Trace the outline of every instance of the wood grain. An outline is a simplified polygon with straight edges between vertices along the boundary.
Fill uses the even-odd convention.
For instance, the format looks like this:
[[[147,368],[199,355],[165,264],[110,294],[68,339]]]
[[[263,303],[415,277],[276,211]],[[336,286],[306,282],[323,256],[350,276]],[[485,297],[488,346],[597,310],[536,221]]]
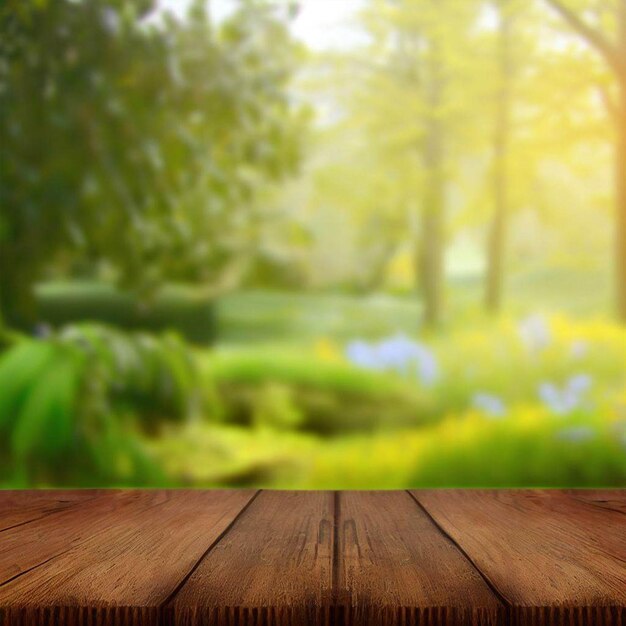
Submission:
[[[603,511],[560,492],[460,491],[421,491],[413,493],[435,521],[462,549],[509,604],[509,623],[516,625],[626,625],[626,528],[624,516],[614,511]]]
[[[10,580],[18,577],[63,552],[87,537],[111,526],[119,516],[124,516],[128,512],[154,505],[155,497],[154,492],[122,492],[90,499],[27,524],[15,526],[0,533],[0,584],[5,584]]]
[[[626,490],[510,491],[318,492],[190,491],[117,491],[71,492],[0,492],[0,626],[461,626],[626,626]]]
[[[594,489],[587,489],[583,490],[567,490],[565,493],[574,499],[594,505],[603,509],[609,509],[626,515],[626,490]]]
[[[154,491],[115,495],[63,516],[59,515],[16,529],[11,543],[22,546],[21,556],[29,563],[37,559],[28,555],[33,551],[40,556],[42,533],[46,535],[46,543],[54,547],[54,555],[43,562],[29,570],[27,576],[15,576],[0,587],[0,605],[3,609],[7,626],[44,623],[83,624],[88,616],[92,625],[151,624],[158,622],[161,606],[253,497],[252,491],[193,492],[189,491]]]
[[[65,509],[75,504],[92,499],[106,491],[88,490],[67,490],[25,491],[12,491],[8,490],[0,492],[0,532],[4,531],[29,522],[40,519],[46,516]]]
[[[355,625],[396,624],[432,624],[489,626],[501,624],[505,616],[504,607],[490,589],[479,573],[451,541],[442,534],[407,492],[342,492],[339,499],[338,516],[338,602],[345,606],[346,623]]]
[[[332,593],[334,501],[332,492],[277,492],[263,491],[239,518],[227,534],[202,561],[167,607],[168,622],[177,626],[216,626],[236,624],[240,626],[320,624],[329,623]]]

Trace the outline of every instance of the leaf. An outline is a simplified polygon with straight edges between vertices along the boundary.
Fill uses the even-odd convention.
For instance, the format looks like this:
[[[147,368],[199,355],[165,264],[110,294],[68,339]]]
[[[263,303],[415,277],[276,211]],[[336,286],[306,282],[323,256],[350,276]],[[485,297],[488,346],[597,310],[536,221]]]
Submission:
[[[11,450],[19,462],[37,455],[49,460],[54,459],[70,447],[76,418],[76,396],[78,388],[78,361],[75,354],[66,351],[60,353],[58,358],[39,376],[34,386],[28,395],[20,412],[17,423],[11,435]]]
[[[50,343],[30,340],[19,343],[0,358],[0,436],[4,438],[5,434],[9,431],[16,420],[29,391],[45,367],[49,363],[55,352],[54,348]]]

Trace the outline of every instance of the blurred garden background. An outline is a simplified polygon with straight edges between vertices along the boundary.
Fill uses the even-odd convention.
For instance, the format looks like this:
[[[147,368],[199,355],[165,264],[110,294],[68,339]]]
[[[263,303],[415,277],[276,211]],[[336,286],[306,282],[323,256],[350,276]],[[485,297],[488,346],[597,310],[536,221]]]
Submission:
[[[255,486],[289,488],[389,488],[457,486],[626,486],[626,0],[5,0],[0,6],[0,488],[60,486]]]

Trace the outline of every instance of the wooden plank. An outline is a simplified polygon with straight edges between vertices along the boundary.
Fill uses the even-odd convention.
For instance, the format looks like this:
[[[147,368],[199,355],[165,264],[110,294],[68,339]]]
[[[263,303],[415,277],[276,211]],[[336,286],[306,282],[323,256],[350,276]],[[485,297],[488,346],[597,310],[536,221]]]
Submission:
[[[509,604],[509,623],[524,625],[584,625],[611,626],[626,624],[626,527],[623,514],[591,507],[559,492],[528,492],[462,490],[456,491],[423,491],[412,492],[440,527],[458,544]]]
[[[0,491],[0,532],[7,530],[65,509],[78,503],[92,499],[97,495],[104,492],[103,490],[55,490],[35,491],[31,490],[21,491],[6,490],[8,491]]]
[[[626,520],[619,516],[624,514],[616,505],[619,500],[616,490],[612,492],[611,501],[608,505],[600,505],[588,496],[579,496],[571,492],[552,490],[536,490],[518,490],[514,492],[516,498],[521,498],[528,507],[534,506],[544,514],[553,515],[559,519],[563,517],[576,520],[575,528],[571,529],[572,535],[570,542],[581,540],[612,558],[616,558],[626,563]]]
[[[339,497],[338,516],[337,602],[343,606],[347,624],[458,625],[495,626],[503,623],[505,608],[473,566],[448,538],[443,535],[407,492],[342,492]]]
[[[626,626],[626,491],[487,491],[394,492],[250,492],[230,491],[0,492],[0,518],[9,524],[0,534],[0,626],[232,626],[276,626],[308,624],[329,626],[418,625],[609,626]]]
[[[263,625],[292,626],[328,623],[332,588],[333,538],[333,494],[326,492],[277,492],[263,491],[237,520],[231,529],[202,561],[166,608],[167,623],[182,626]]]
[[[112,495],[104,502],[99,498],[93,506],[68,512],[69,516],[59,524],[61,515],[43,519],[38,529],[35,524],[18,528],[16,539],[27,540],[31,550],[42,550],[44,537],[66,543],[67,549],[46,562],[0,587],[0,603],[9,625],[45,623],[46,615],[52,612],[57,623],[68,625],[157,624],[160,613],[160,607],[254,496],[254,491],[154,491]]]
[[[153,506],[164,497],[158,492],[121,492],[99,496],[30,523],[12,528],[0,533],[0,586],[64,552],[88,537],[109,528],[118,515],[124,515]]]
[[[585,489],[583,490],[567,490],[565,493],[574,499],[588,503],[601,508],[613,510],[626,515],[626,489]]]

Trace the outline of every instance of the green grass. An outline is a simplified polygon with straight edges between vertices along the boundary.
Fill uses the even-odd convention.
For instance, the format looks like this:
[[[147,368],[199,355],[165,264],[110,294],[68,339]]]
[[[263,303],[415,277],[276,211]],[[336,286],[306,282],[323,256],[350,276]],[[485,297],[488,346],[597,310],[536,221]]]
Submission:
[[[348,339],[356,336],[381,337],[400,329],[415,329],[419,323],[421,307],[417,299],[378,295],[360,297],[327,293],[297,293],[251,291],[231,294],[223,297],[218,304],[218,341],[225,343],[261,343],[266,342],[305,343],[323,336],[339,339]]]
[[[282,343],[300,345],[324,336],[340,341],[357,337],[380,338],[398,332],[413,334],[419,332],[422,308],[417,294],[392,295],[378,294],[361,296],[331,293],[310,293],[255,291],[245,291],[226,295],[218,302],[218,341],[228,344]],[[505,286],[504,315],[517,317],[540,311],[546,314],[563,313],[575,318],[611,314],[611,275],[610,270],[558,268],[549,269],[537,268],[511,274]],[[448,312],[443,325],[443,331],[490,323],[483,311],[483,282],[480,276],[454,276],[448,280],[446,297]]]
[[[213,348],[193,348],[204,400],[187,420],[176,422],[154,414],[161,427],[143,435],[140,442],[170,485],[311,488],[397,488],[435,486],[626,486],[626,330],[610,320],[607,276],[592,272],[530,272],[510,278],[506,312],[498,318],[487,317],[480,309],[480,284],[471,277],[456,280],[451,288],[450,317],[438,332],[419,333],[420,306],[415,297],[247,292],[225,296],[219,304],[219,343]],[[412,336],[435,355],[441,376],[431,385],[423,384],[414,376],[366,371],[346,362],[346,342],[356,338],[372,341],[400,332]],[[539,396],[539,388],[547,383],[560,390],[574,376],[587,375],[592,383],[578,407],[562,416]],[[550,334],[547,344],[537,349],[525,345],[519,334],[520,318],[539,310]],[[506,409],[499,418],[474,405],[476,392],[498,397]],[[78,467],[69,469],[64,484],[78,484]]]
[[[626,483],[626,443],[611,423],[594,419],[594,434],[589,440],[577,441],[566,438],[578,422],[564,424],[537,413],[534,417],[522,416],[497,423],[476,415],[421,428],[366,435],[354,435],[323,439],[310,435],[261,429],[253,430],[228,426],[194,425],[155,446],[153,450],[178,483],[209,486],[242,485],[291,489],[389,489],[433,487],[624,487]],[[582,422],[588,426],[590,420],[583,418]]]
[[[154,448],[175,474],[210,485],[244,484],[289,488],[389,488],[459,486],[519,487],[524,486],[626,486],[626,330],[603,318],[578,321],[564,316],[545,317],[550,335],[549,343],[539,349],[526,346],[520,337],[517,319],[482,323],[429,337],[426,342],[438,359],[442,376],[429,388],[414,379],[359,370],[341,360],[343,343],[327,340],[322,359],[311,346],[288,347],[283,344],[225,348],[201,355],[206,382],[216,386],[231,407],[237,393],[245,395],[251,415],[257,402],[266,410],[284,411],[285,396],[301,414],[301,420],[287,425],[265,421],[226,419],[220,422],[194,424]],[[591,385],[575,408],[561,414],[540,397],[539,386],[547,383],[561,390],[574,375],[588,375]],[[306,394],[312,390],[332,406],[332,429],[306,427],[310,411],[316,412]],[[504,415],[494,416],[472,404],[477,391],[500,397],[506,409]],[[409,399],[398,420],[398,394]],[[374,408],[369,419],[363,420],[359,406]],[[288,394],[266,395],[268,387],[288,390]],[[273,406],[268,398],[279,399]]]

